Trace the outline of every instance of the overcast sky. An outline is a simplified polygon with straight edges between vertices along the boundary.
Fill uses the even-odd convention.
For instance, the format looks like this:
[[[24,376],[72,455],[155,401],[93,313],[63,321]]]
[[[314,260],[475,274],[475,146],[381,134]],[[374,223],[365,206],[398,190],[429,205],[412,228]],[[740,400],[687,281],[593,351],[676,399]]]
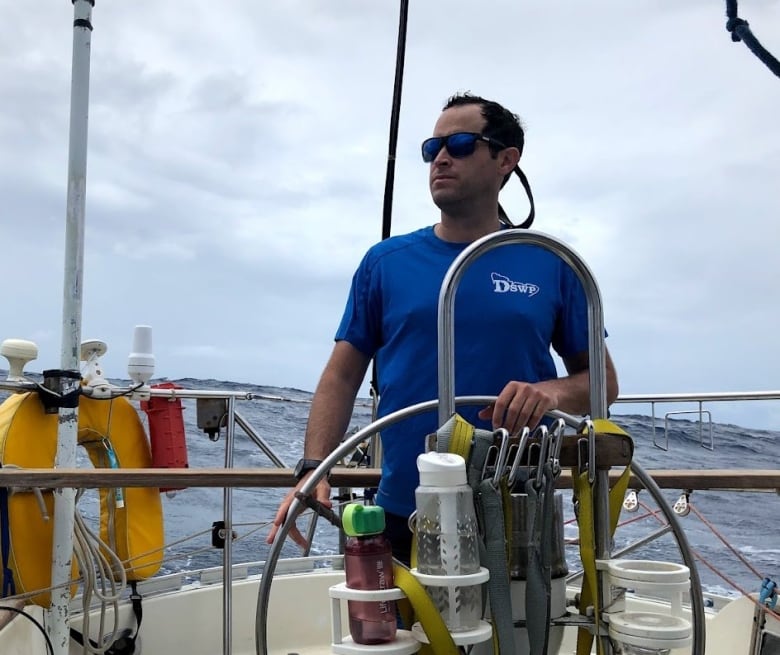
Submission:
[[[329,354],[353,272],[365,250],[380,236],[399,9],[391,0],[183,1],[179,2],[98,0],[93,12],[84,284],[83,336],[108,342],[105,368],[111,377],[124,377],[134,324],[153,325],[157,376],[208,378],[312,390]],[[780,276],[780,81],[725,30],[724,3],[715,0],[473,1],[419,0],[411,3],[394,198],[393,235],[437,222],[418,149],[450,93],[467,90],[498,100],[521,115],[528,131],[523,164],[537,199],[536,229],[562,238],[584,257],[599,280],[609,338],[623,393],[767,390],[780,388],[778,280]],[[41,356],[28,370],[59,367],[73,9],[70,0],[22,3],[0,0],[4,20],[0,24],[0,238],[4,284],[0,335],[37,341]],[[742,0],[739,11],[765,46],[780,57],[780,1]],[[513,219],[528,211],[515,180],[501,199]],[[736,420],[747,425],[766,425],[770,417],[748,408]]]

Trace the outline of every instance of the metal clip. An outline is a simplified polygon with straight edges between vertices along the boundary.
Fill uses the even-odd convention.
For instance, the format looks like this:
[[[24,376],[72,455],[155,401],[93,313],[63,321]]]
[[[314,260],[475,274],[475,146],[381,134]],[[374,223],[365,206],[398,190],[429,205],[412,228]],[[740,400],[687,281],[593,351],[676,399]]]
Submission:
[[[502,427],[493,432],[494,440],[499,439],[499,445],[492,444],[488,449],[482,471],[482,480],[491,477],[491,483],[494,488],[498,487],[501,477],[505,474],[510,442],[510,435],[508,431]],[[495,458],[493,461],[493,471],[492,476],[489,476],[489,471],[491,459],[490,454],[495,452]]]
[[[539,425],[534,431],[532,438],[536,438],[537,433],[539,434],[540,444],[539,458],[538,460],[536,476],[534,483],[535,488],[541,488],[544,468],[550,453],[550,434],[546,425]]]
[[[485,459],[483,463],[481,475],[481,481],[493,476],[489,476],[489,470],[492,462],[496,462],[498,458],[498,454],[499,450],[498,446],[491,444],[488,448],[485,454]]]
[[[526,425],[521,432],[520,439],[515,451],[508,477],[508,484],[511,489],[515,484],[521,461],[530,437],[530,430]]]
[[[560,453],[562,448],[564,432],[566,425],[564,419],[560,418],[555,420],[550,430],[551,436],[550,454],[549,459],[553,476],[557,478],[561,472],[560,459]]]
[[[595,482],[596,470],[595,455],[596,451],[595,436],[595,428],[591,419],[585,419],[581,425],[579,432],[583,429],[587,429],[587,440],[582,438],[578,440],[578,472],[583,471],[583,461],[582,452],[583,446],[587,445],[587,459],[588,481],[591,485]]]
[[[504,428],[500,428],[494,432],[494,438],[499,435],[501,442],[493,478],[493,486],[497,487],[500,481],[500,478],[504,475],[508,458],[510,435],[508,431]]]

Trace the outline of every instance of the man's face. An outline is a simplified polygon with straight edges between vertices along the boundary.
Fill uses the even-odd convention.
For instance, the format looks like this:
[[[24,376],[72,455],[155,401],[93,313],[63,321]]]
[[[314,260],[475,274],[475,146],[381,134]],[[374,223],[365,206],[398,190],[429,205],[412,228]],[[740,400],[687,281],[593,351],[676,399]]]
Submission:
[[[497,159],[493,158],[485,141],[477,141],[473,154],[459,158],[453,157],[443,146],[429,166],[429,187],[433,201],[442,211],[457,213],[458,205],[480,200],[481,195],[497,196],[502,176],[498,171]],[[450,108],[442,112],[434,127],[433,136],[442,137],[459,132],[482,133],[486,123],[478,104],[470,104]]]

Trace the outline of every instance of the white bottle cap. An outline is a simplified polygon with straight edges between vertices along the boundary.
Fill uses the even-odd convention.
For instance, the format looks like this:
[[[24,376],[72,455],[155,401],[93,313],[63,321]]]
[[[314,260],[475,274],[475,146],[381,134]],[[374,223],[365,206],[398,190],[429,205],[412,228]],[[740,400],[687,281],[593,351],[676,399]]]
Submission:
[[[418,455],[417,462],[421,486],[454,486],[467,484],[467,480],[464,457],[450,453],[429,452]]]

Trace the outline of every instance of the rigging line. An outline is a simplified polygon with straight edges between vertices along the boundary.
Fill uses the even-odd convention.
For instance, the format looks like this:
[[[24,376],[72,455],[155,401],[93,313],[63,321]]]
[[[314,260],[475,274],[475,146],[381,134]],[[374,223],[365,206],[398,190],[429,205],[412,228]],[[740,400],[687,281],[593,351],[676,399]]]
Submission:
[[[658,518],[661,512],[660,508],[655,510],[649,510],[643,514],[632,517],[623,521],[618,524],[618,528],[626,526],[630,524],[644,519],[653,518],[659,519],[659,523],[665,523]]]
[[[210,545],[183,552],[175,552],[165,555],[165,551],[170,551],[170,549],[192,539],[211,533],[211,528],[185,537],[176,541],[170,543],[166,543],[163,547],[150,550],[122,561],[128,571],[135,571],[136,567],[132,563],[139,559],[148,557],[159,554],[163,557],[154,561],[161,565],[168,564],[176,560],[187,559],[202,554],[213,553],[215,548]],[[254,528],[242,535],[239,535],[233,539],[233,543],[237,543],[270,526],[272,522],[268,521],[257,525],[256,523]],[[241,525],[253,525],[251,524],[238,524]]]
[[[617,527],[620,528],[635,522],[651,518],[655,518],[660,523],[665,525],[666,524],[659,516],[662,510],[658,509],[654,510],[648,508],[644,505],[641,506],[646,507],[647,511],[643,514],[635,516],[622,522],[618,523]],[[565,539],[565,545],[579,545],[579,537],[573,537],[575,538]],[[571,520],[564,523],[564,525],[570,524],[574,520]]]
[[[689,502],[688,506],[704,525],[748,568],[759,578],[763,577],[739,552],[735,550],[719,532],[715,526],[704,517],[702,513]],[[744,595],[749,596],[740,586],[711,564],[706,559],[702,554],[697,551],[693,551],[697,559],[711,569],[715,574]],[[650,511],[648,506],[641,502],[640,506]],[[661,522],[660,518],[653,512],[654,517]]]
[[[752,597],[734,581],[708,561],[698,550],[691,548],[691,554],[696,560],[709,568],[716,576],[721,578],[725,582],[744,596],[752,599]],[[653,511],[646,504],[640,501],[638,505],[649,511]],[[704,522],[717,536],[717,531],[705,521]],[[660,523],[664,522],[653,512],[653,516]],[[688,507],[692,507],[690,502]]]
[[[408,18],[408,0],[401,0],[398,31],[394,85],[389,134],[389,138],[382,220],[382,241],[390,236],[392,217],[392,209],[395,167],[402,92]],[[375,358],[372,365],[372,375],[370,383],[371,390],[374,397],[378,396],[378,378]]]
[[[758,40],[753,34],[747,21],[738,17],[738,4],[737,0],[726,0],[726,9],[727,19],[726,28],[731,34],[731,38],[733,42],[743,41],[748,48],[777,76],[780,77],[780,62],[760,44]]]
[[[725,582],[744,596],[744,597],[751,598],[750,594],[738,584],[714,565],[707,560],[699,551],[692,549],[692,552],[698,561],[708,567],[716,576],[721,578]]]
[[[408,18],[408,0],[401,0],[397,46],[395,77],[391,115],[387,164],[383,211],[382,237],[383,241],[390,236],[391,224],[394,177],[402,90],[406,43],[406,38]]]
[[[211,533],[212,529],[206,529],[167,543],[161,547],[138,554],[123,561],[126,569],[134,570],[133,561],[154,555],[161,554],[162,558],[158,561],[162,564],[169,564],[174,561],[193,557],[199,555],[214,552],[214,546],[207,546],[184,552],[164,554],[165,552],[176,546],[191,540]],[[233,528],[252,526],[251,530],[237,536],[233,541],[235,543],[246,540],[255,534],[270,527],[273,521],[269,520],[262,522],[249,522],[233,524]],[[301,517],[311,516],[312,510],[307,510],[302,513]],[[344,504],[333,504],[337,509]]]
[[[689,502],[688,506],[694,513],[728,549],[732,554],[736,557],[759,578],[765,577],[733,547],[722,535],[712,523],[708,521],[704,515],[694,506]]]
[[[751,595],[749,594],[733,580],[707,560],[699,551],[692,549],[693,554],[697,560],[709,568],[715,575],[719,577],[733,588],[738,591],[744,596],[752,599]],[[717,530],[693,505],[689,503],[689,507],[694,513],[711,531],[716,536],[726,545],[728,549],[760,578],[762,577],[739,553],[735,551],[731,545],[721,536]],[[650,509],[648,506],[640,501],[639,505],[646,509]],[[654,514],[654,518],[661,522],[660,518]]]
[[[638,505],[646,511],[648,516],[652,514],[652,517],[656,519],[659,524],[665,525],[668,523],[659,516],[661,509],[655,510],[648,505],[642,501],[638,501]]]
[[[1,602],[20,601],[26,601],[34,599],[37,596],[49,592],[70,587],[75,584],[81,584],[84,580],[83,576],[78,576],[60,584],[36,589],[3,597]]]

